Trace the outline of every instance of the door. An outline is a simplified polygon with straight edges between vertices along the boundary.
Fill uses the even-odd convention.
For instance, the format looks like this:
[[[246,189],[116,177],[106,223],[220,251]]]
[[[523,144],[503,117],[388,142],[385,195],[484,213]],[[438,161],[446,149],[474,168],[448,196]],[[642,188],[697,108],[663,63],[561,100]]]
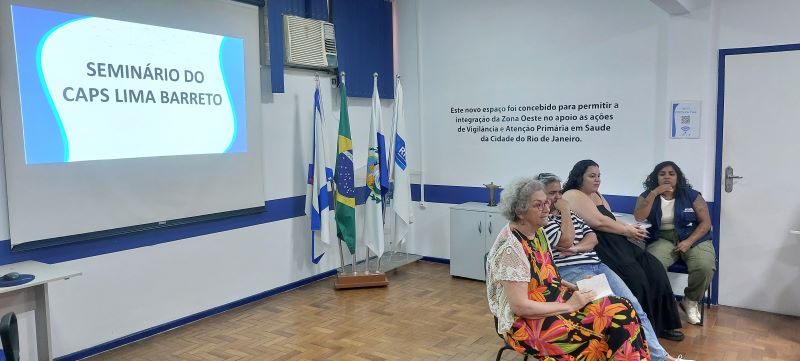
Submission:
[[[800,112],[800,50],[725,55],[723,129],[721,191],[719,259],[720,266],[719,289],[719,304],[796,316],[800,315],[800,220]],[[725,170],[731,166],[730,176],[731,192],[725,190]]]

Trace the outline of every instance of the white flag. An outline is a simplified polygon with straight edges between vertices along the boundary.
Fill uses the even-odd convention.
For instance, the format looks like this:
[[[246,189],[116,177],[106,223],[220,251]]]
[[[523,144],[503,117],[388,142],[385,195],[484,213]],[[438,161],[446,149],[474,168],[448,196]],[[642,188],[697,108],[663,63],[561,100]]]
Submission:
[[[393,142],[394,146],[392,159],[393,195],[391,206],[395,213],[394,232],[394,241],[395,251],[405,241],[409,226],[412,222],[411,218],[412,214],[411,199],[410,176],[408,167],[405,138],[406,134],[405,129],[405,121],[402,86],[398,78],[396,89],[393,123]]]
[[[383,196],[388,190],[388,166],[386,162],[386,155],[385,142],[382,125],[381,109],[376,76],[374,80],[374,85],[372,101],[372,109],[367,167],[366,186],[369,193],[365,205],[365,220],[364,237],[365,243],[373,253],[380,257],[385,251],[383,220]]]
[[[310,217],[311,241],[311,257],[312,263],[317,264],[325,253],[315,256],[315,232],[319,233],[321,240],[326,244],[330,244],[329,225],[331,201],[329,191],[331,189],[330,184],[333,174],[332,169],[328,168],[325,153],[324,116],[321,106],[319,83],[314,94],[314,106],[312,148],[311,160],[308,165],[308,174],[305,212]]]

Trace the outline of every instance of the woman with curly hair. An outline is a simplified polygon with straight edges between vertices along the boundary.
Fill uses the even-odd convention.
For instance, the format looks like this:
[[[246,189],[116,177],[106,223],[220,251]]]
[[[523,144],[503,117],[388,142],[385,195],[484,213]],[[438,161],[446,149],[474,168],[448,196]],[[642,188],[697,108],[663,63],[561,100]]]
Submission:
[[[679,166],[670,160],[657,164],[643,183],[645,190],[637,199],[634,217],[638,220],[647,220],[650,224],[647,251],[658,259],[666,269],[680,258],[686,263],[688,270],[688,284],[684,291],[685,296],[680,304],[686,313],[689,323],[698,324],[702,321],[698,305],[710,283],[716,268],[716,256],[711,233],[711,220],[706,202],[700,193],[692,188]]]
[[[581,359],[592,360],[651,360],[637,314],[629,301],[621,297],[611,296],[596,298],[593,291],[578,291],[574,284],[562,280],[553,262],[550,249],[542,228],[548,221],[549,203],[541,182],[531,177],[516,179],[502,191],[499,207],[509,222],[500,232],[487,257],[487,294],[490,310],[497,319],[497,330],[516,351],[534,356],[541,360],[562,361]]]

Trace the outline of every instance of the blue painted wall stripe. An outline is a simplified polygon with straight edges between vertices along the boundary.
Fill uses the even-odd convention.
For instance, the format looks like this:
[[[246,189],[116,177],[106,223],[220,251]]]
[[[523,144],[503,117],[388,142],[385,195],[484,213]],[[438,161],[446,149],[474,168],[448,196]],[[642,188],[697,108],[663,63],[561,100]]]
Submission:
[[[0,265],[30,260],[34,260],[46,263],[57,263],[159,244],[209,234],[215,233],[297,217],[304,215],[305,196],[292,197],[272,200],[265,203],[266,211],[258,214],[246,215],[200,223],[189,224],[140,232],[70,244],[19,252],[11,252],[10,240],[0,241]]]
[[[450,204],[459,204],[467,202],[477,202],[488,203],[489,199],[488,190],[484,187],[459,186],[441,185],[432,185],[430,184],[425,186],[425,192],[426,202]],[[612,209],[616,212],[632,213],[634,209],[637,196],[604,195]],[[412,199],[419,202],[420,196],[420,188],[418,184],[412,185]],[[499,200],[499,190],[494,199]]]
[[[18,252],[11,252],[10,240],[0,241],[0,265],[30,260],[34,260],[46,263],[57,263],[149,246],[200,236],[304,216],[305,196],[286,197],[265,202],[266,212],[255,214],[238,216],[219,220],[175,226],[76,243]],[[488,191],[483,187],[436,185],[426,185],[426,202],[449,204],[459,204],[467,202],[488,202]],[[632,212],[636,197],[628,196],[605,195],[613,210],[620,212]],[[366,198],[366,187],[360,187],[357,191],[357,204],[363,204]],[[412,184],[412,200],[420,201],[420,184]]]

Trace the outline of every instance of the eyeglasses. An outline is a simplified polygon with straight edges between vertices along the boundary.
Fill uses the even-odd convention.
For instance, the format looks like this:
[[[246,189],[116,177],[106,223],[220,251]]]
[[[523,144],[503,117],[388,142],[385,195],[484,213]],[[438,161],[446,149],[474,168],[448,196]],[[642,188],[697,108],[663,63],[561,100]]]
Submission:
[[[531,207],[541,209],[539,210],[545,211],[549,210],[550,203],[549,201],[545,201],[537,204],[535,201],[532,205],[531,203]]]

